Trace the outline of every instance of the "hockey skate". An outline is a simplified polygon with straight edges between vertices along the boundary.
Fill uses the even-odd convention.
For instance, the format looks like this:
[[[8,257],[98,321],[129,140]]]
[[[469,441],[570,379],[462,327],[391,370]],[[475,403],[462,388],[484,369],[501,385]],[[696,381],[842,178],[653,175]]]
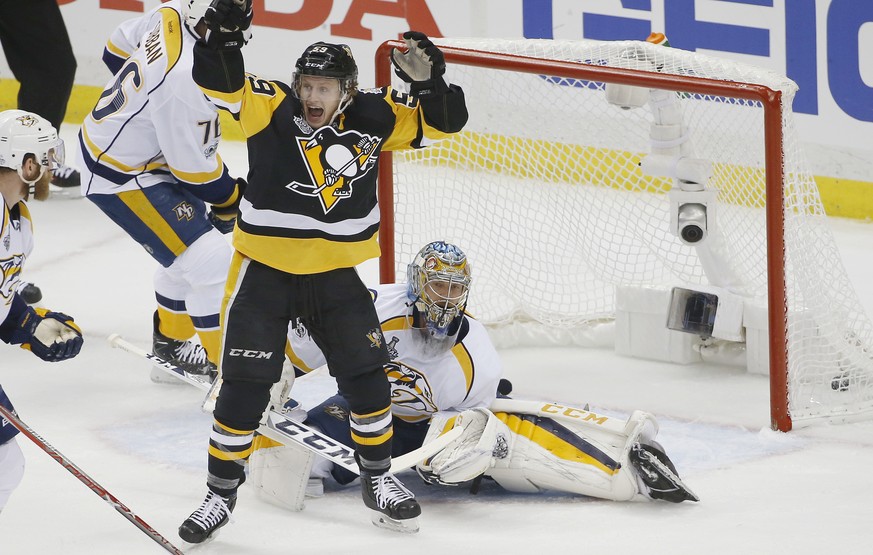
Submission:
[[[406,489],[398,479],[389,473],[374,475],[362,471],[360,478],[364,503],[372,511],[371,520],[375,526],[399,532],[410,533],[418,532],[419,528],[418,517],[421,513],[420,506],[410,491]]]
[[[199,344],[185,340],[176,340],[163,335],[159,330],[159,322],[158,315],[156,311],[154,315],[153,342],[153,353],[160,358],[192,374],[207,376],[213,382],[217,374],[217,366],[208,360],[205,349]],[[151,380],[156,383],[183,383],[179,380],[176,380],[164,372],[158,369],[153,369],[151,373]]]
[[[679,477],[675,467],[659,445],[635,443],[632,447],[630,453],[630,462],[636,471],[641,484],[641,490],[651,498],[676,503],[687,501],[699,501],[698,496],[688,488]]]
[[[52,195],[68,198],[81,198],[80,184],[81,180],[80,172],[69,166],[63,165],[56,169],[53,173],[50,185]]]
[[[229,522],[237,498],[236,494],[227,498],[209,491],[201,506],[196,510],[183,522],[178,531],[179,535],[184,541],[194,544],[198,544],[215,537],[217,530]]]

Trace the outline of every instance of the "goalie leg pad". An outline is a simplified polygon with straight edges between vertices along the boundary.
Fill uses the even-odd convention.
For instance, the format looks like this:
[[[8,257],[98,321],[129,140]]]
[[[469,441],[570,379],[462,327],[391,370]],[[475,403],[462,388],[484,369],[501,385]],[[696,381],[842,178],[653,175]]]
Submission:
[[[284,445],[258,434],[253,442],[253,452],[249,459],[249,469],[250,481],[261,499],[275,505],[295,511],[303,510],[311,471],[315,456],[313,452],[294,443]]]
[[[505,456],[494,460],[493,466],[487,474],[509,491],[532,492],[543,490],[554,490],[619,501],[644,498],[639,492],[636,476],[629,461],[630,450],[641,436],[653,437],[657,429],[652,415],[637,411],[628,420],[622,422],[580,409],[566,407],[556,410],[556,405],[545,405],[545,410],[536,414],[498,413],[497,417],[506,424],[510,432],[506,442]]]

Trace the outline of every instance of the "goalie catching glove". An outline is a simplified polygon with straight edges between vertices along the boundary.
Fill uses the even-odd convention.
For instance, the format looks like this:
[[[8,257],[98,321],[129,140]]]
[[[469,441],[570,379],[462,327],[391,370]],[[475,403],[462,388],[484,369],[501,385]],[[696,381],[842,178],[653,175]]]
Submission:
[[[17,323],[10,329],[3,330],[2,339],[11,344],[20,344],[22,348],[29,350],[43,361],[54,362],[70,359],[74,357],[80,352],[83,342],[81,330],[74,322],[72,317],[59,312],[52,312],[42,308],[34,308],[28,306],[22,313]]]
[[[410,93],[416,96],[426,96],[443,93],[449,89],[443,78],[446,68],[444,56],[441,50],[431,42],[425,34],[414,31],[409,31],[403,34],[403,38],[407,45],[407,52],[402,52],[394,48],[391,54],[391,60],[397,76],[405,82],[410,84]]]
[[[416,466],[416,471],[426,482],[434,484],[455,485],[474,479],[488,470],[492,465],[492,453],[498,441],[498,434],[505,426],[488,409],[477,408],[464,411],[459,414],[437,414],[432,418],[423,443],[426,444],[436,437],[454,428],[462,428],[463,432],[461,436],[438,453]]]
[[[252,34],[250,29],[253,17],[252,0],[213,0],[203,17],[208,29],[203,39],[208,47],[218,50],[233,50],[242,48],[251,38]]]

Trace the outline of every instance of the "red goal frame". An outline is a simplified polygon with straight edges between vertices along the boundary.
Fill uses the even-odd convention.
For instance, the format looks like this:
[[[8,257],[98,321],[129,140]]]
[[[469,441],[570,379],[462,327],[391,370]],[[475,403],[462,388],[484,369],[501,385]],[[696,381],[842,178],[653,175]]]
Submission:
[[[650,73],[636,70],[588,65],[577,62],[544,60],[521,56],[448,47],[440,47],[448,64],[458,64],[584,80],[603,82],[751,100],[762,103],[765,147],[766,211],[768,291],[768,301],[771,428],[785,432],[792,430],[792,423],[788,406],[787,307],[785,276],[784,206],[783,182],[784,178],[782,112],[782,93],[761,85],[716,80],[707,78]],[[395,282],[393,154],[382,151],[378,176],[378,194],[380,201],[380,283]],[[404,41],[390,40],[379,45],[375,57],[376,86],[390,86],[392,72],[390,53],[393,48],[406,49]]]

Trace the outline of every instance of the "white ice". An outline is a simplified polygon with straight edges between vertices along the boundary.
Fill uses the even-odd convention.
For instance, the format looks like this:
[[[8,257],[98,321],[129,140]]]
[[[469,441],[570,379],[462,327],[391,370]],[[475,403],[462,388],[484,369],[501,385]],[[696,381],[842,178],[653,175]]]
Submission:
[[[649,410],[660,419],[660,439],[686,481],[701,498],[701,503],[619,503],[558,494],[538,495],[507,494],[487,483],[477,496],[460,489],[426,487],[412,474],[401,475],[423,504],[420,533],[406,536],[378,529],[370,523],[356,487],[307,501],[305,511],[293,513],[261,501],[247,485],[242,488],[234,519],[212,542],[194,549],[203,554],[353,553],[365,555],[389,552],[506,554],[563,552],[733,555],[737,553],[846,554],[869,553],[873,539],[869,505],[873,486],[873,423],[815,427],[785,434],[769,430],[768,380],[735,368],[700,365],[676,366],[617,357],[608,351],[549,348],[500,351],[517,396],[590,406],[595,410],[626,414],[635,409]],[[114,332],[147,349],[150,345],[153,298],[151,278],[155,262],[87,200],[53,200],[33,205],[37,246],[24,275],[44,290],[43,305],[75,316],[87,338],[81,355],[68,363],[47,364],[20,349],[0,345],[0,379],[23,420],[113,495],[177,546],[183,547],[175,530],[205,495],[206,448],[211,418],[200,410],[202,394],[193,387],[151,384],[148,363],[109,345],[105,338]],[[17,436],[28,462],[24,480],[0,516],[0,554],[158,554],[161,548],[21,434]],[[863,221],[832,221],[843,258],[868,312],[873,312],[873,226]],[[308,403],[331,391],[332,382],[324,375],[298,380],[294,396]],[[233,171],[245,168],[243,146],[227,142],[221,149]],[[367,283],[377,283],[374,264],[367,263],[361,270]],[[70,145],[73,129],[63,130]]]

